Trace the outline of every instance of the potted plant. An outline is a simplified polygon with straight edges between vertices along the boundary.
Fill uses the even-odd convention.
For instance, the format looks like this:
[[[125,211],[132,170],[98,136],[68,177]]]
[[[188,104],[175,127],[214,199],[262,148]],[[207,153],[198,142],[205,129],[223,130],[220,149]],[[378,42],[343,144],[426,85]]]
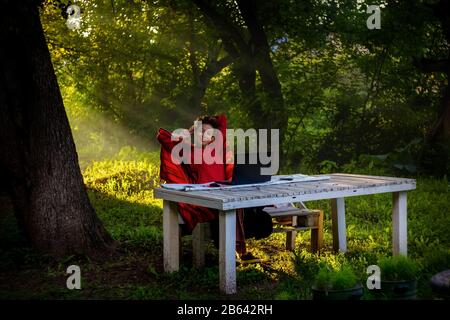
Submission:
[[[340,269],[333,269],[328,266],[324,266],[320,267],[313,284],[312,288],[314,300],[359,300],[363,293],[362,287],[352,268],[344,264]]]
[[[381,271],[381,289],[374,291],[379,298],[386,299],[402,300],[415,299],[417,291],[417,281],[418,267],[414,261],[404,256],[395,256],[381,259],[378,263]]]

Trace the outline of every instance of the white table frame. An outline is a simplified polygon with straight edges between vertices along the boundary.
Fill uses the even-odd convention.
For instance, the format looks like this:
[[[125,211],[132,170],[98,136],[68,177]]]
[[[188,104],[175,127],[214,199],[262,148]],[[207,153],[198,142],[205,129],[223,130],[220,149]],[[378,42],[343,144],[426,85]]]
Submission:
[[[330,174],[330,179],[313,182],[289,183],[285,185],[268,186],[231,190],[197,191],[186,192],[157,188],[154,193],[156,198],[163,198],[163,241],[164,271],[169,272],[179,271],[179,224],[176,203],[183,202],[213,208],[219,210],[219,267],[220,289],[227,294],[236,294],[236,258],[235,254],[236,238],[236,209],[277,204],[301,202],[314,200],[331,199],[333,244],[334,251],[347,252],[345,212],[345,197],[383,193],[393,193],[392,222],[392,242],[394,255],[407,255],[407,191],[417,188],[415,179],[345,174]],[[204,262],[204,252],[202,248],[202,233],[199,227],[194,232],[194,241],[199,251],[194,252],[194,265],[201,266]]]

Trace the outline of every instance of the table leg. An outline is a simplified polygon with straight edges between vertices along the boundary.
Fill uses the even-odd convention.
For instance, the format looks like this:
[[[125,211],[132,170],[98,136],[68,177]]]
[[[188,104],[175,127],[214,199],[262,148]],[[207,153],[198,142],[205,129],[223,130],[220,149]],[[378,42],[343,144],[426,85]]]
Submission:
[[[193,256],[193,264],[196,268],[200,268],[204,267],[205,263],[205,234],[206,224],[204,223],[198,223],[194,229],[192,234]]]
[[[236,210],[228,210],[226,211],[221,211],[219,215],[219,266],[220,288],[221,291],[227,294],[232,294],[236,293],[236,258],[235,254],[236,246]]]
[[[179,241],[180,237],[179,230],[178,215],[177,206],[175,202],[164,200],[163,203],[163,246],[164,268],[165,272],[173,272],[179,270]]]
[[[346,252],[347,250],[346,233],[345,210],[345,202],[344,198],[337,198],[335,199],[331,199],[332,219],[333,241],[333,248],[337,253],[337,251]]]
[[[403,191],[404,192],[397,192],[393,193],[393,200],[392,223],[392,231],[393,253],[395,255],[407,255],[407,193]]]

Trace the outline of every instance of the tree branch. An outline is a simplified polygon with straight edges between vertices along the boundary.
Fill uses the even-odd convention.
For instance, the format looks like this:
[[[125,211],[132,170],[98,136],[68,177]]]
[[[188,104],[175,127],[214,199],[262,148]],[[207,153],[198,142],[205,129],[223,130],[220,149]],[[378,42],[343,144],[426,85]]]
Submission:
[[[197,5],[197,6],[204,15],[208,17],[207,23],[214,25],[217,31],[227,47],[226,48],[231,50],[230,54],[234,51],[239,51],[242,53],[248,53],[248,46],[245,40],[242,36],[239,30],[222,15],[212,6],[203,0],[192,0],[193,3]],[[236,45],[234,50],[230,48],[231,43]]]
[[[203,71],[200,77],[201,80],[206,80],[204,79],[212,78],[215,74],[219,73],[222,69],[234,62],[236,58],[230,55],[227,56],[217,61],[213,61],[207,65],[206,69]]]

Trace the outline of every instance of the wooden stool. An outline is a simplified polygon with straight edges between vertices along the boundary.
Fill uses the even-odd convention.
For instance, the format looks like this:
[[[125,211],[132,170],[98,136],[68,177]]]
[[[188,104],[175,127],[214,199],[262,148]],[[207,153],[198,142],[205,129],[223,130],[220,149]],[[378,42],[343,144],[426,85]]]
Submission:
[[[306,230],[311,230],[311,252],[318,253],[323,246],[323,217],[324,215],[322,210],[312,210],[304,208],[297,208],[293,206],[287,206],[278,208],[272,207],[268,207],[264,209],[267,212],[275,219],[278,226],[274,228],[274,232],[286,232],[286,249],[291,251],[295,249],[295,240],[297,231]]]
[[[193,266],[197,268],[201,268],[205,266],[205,242],[207,239],[211,239],[211,231],[209,223],[198,223],[192,232],[192,240]],[[180,233],[179,238],[179,255],[180,261],[182,256],[182,240],[181,227],[179,230]],[[179,214],[178,219],[179,225],[185,224],[182,218]]]
[[[297,208],[292,206],[278,208],[272,207],[268,207],[263,210],[267,211],[274,219],[287,218],[283,221],[276,223],[281,227],[275,227],[273,232],[286,232],[286,250],[294,251],[295,247],[296,233],[301,230],[311,230],[311,251],[317,253],[323,246],[323,221],[324,215],[322,210],[311,210],[304,208]],[[211,231],[208,223],[199,223],[194,229],[192,233],[193,259],[193,265],[198,268],[204,267],[205,263],[205,240],[211,237]],[[180,225],[184,223],[180,215],[178,217]],[[180,247],[181,249],[181,235],[180,238]]]

